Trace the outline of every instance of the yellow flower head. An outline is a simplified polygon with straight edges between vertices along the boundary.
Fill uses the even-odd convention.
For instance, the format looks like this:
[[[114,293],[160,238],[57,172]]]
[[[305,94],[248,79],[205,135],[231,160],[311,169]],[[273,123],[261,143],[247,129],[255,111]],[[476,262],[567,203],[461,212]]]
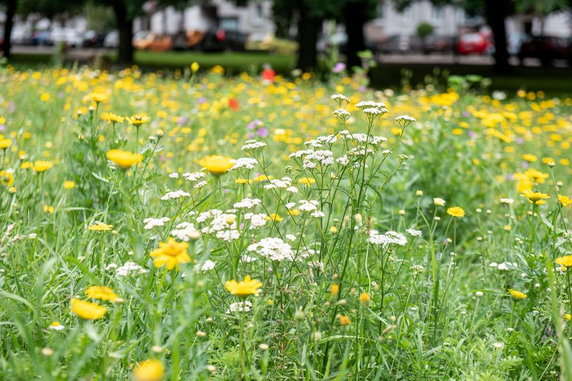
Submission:
[[[74,298],[71,301],[71,308],[72,312],[78,316],[83,319],[90,320],[94,320],[101,319],[106,313],[107,309],[104,307],[94,303],[89,302]]]
[[[272,213],[274,214],[269,214],[266,218],[266,220],[270,221],[281,222],[283,219],[280,215],[276,214]]]
[[[262,286],[261,282],[255,279],[251,279],[250,275],[246,275],[243,281],[230,280],[225,283],[226,289],[233,295],[238,296],[242,298],[246,297],[250,295],[258,295],[261,290],[259,290]]]
[[[342,326],[346,326],[350,324],[351,324],[351,320],[348,316],[344,315],[340,315],[339,318],[340,323]]]
[[[85,97],[84,100],[88,102],[102,103],[107,101],[108,100],[108,96],[102,93],[94,92],[92,92]]]
[[[64,181],[63,186],[65,189],[70,190],[74,188],[75,188],[76,185],[74,181]]]
[[[569,197],[564,195],[558,195],[558,200],[562,206],[563,207],[567,207],[571,205],[572,205],[572,198]]]
[[[52,168],[53,167],[53,163],[46,161],[38,160],[40,161],[35,161],[32,168],[35,172],[40,173],[48,170]]]
[[[186,242],[178,242],[172,238],[169,238],[167,242],[161,242],[158,248],[154,250],[149,254],[154,260],[154,266],[157,268],[164,266],[170,271],[181,264],[189,262],[191,259],[187,251],[189,244]]]
[[[524,293],[513,289],[509,289],[509,292],[512,297],[517,300],[521,300],[527,298],[527,294]]]
[[[365,292],[359,295],[359,301],[364,304],[368,304],[370,302],[371,298],[369,294]]]
[[[216,155],[210,155],[212,156],[207,156],[202,159],[198,161],[199,165],[205,169],[209,172],[214,175],[221,175],[225,173],[233,167],[234,165],[231,158],[226,156]]]
[[[134,369],[133,373],[133,377],[135,381],[160,381],[163,379],[165,370],[164,366],[160,360],[154,359],[150,359],[138,363]]]
[[[99,222],[99,223],[94,224],[89,226],[88,229],[92,231],[109,231],[113,229],[113,225],[110,225],[102,223]]]
[[[338,284],[332,284],[330,288],[330,291],[331,295],[336,295],[340,292],[339,291],[340,288]]]
[[[117,149],[111,149],[106,154],[107,159],[111,161],[117,165],[120,169],[126,170],[130,168],[143,160],[143,155],[137,153],[133,153]]]
[[[4,139],[0,139],[0,149],[6,149],[10,147],[12,143],[12,140],[10,139],[2,138]]]
[[[89,298],[98,299],[106,301],[120,302],[124,300],[114,293],[112,289],[106,286],[90,286],[85,292]]]
[[[526,191],[522,192],[522,196],[526,197],[530,201],[535,203],[540,206],[539,201],[540,203],[543,199],[547,199],[551,197],[547,194],[546,194],[539,192],[535,192],[531,190],[524,190]]]
[[[556,258],[555,263],[567,267],[572,267],[572,255],[566,255],[568,256],[564,256]]]
[[[106,113],[102,113],[100,118],[105,121],[111,123],[121,123],[123,122],[125,118],[121,116],[108,112],[104,112]]]
[[[148,122],[151,119],[145,114],[137,114],[126,118],[128,122],[137,127],[139,127],[143,124]]]
[[[307,185],[308,186],[317,182],[316,181],[314,178],[307,177],[305,178],[300,178],[298,181],[299,184]]]
[[[6,171],[0,171],[0,183],[5,186],[12,186],[14,182],[14,178],[12,172]]]
[[[465,212],[462,208],[455,206],[456,207],[451,207],[447,209],[447,214],[448,214],[454,217],[461,218],[465,216]]]

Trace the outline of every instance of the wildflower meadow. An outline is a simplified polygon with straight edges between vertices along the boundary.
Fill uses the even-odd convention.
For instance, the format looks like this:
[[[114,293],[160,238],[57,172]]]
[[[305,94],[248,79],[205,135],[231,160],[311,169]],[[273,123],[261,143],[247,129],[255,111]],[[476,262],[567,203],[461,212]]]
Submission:
[[[572,199],[572,98],[550,96],[541,92],[491,92],[476,78],[450,77],[446,84],[396,90],[368,89],[363,76],[339,74],[323,82],[306,73],[288,78],[256,73],[226,76],[221,66],[207,71],[195,66],[172,73],[143,73],[136,68],[111,73],[87,68],[18,71],[8,66],[0,69],[0,380],[572,380],[572,290],[571,286],[572,236],[568,229]]]

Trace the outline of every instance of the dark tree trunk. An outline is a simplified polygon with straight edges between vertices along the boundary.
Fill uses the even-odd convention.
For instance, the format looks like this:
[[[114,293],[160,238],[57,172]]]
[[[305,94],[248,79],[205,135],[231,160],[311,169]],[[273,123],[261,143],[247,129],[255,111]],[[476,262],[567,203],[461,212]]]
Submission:
[[[499,72],[508,72],[512,69],[509,64],[509,56],[507,48],[507,39],[505,22],[507,15],[508,5],[506,0],[485,0],[485,8],[487,21],[492,31],[494,40],[495,48],[494,58],[495,62],[495,70]]]
[[[132,64],[134,61],[134,51],[132,43],[133,35],[133,19],[129,14],[125,4],[121,1],[114,1],[113,6],[114,11],[119,32],[118,57],[118,62],[121,64]]]
[[[317,42],[321,24],[321,20],[308,14],[308,10],[303,7],[299,8],[298,31],[298,40],[299,46],[297,68],[306,71],[311,71],[315,69],[317,65]]]
[[[358,55],[359,52],[365,50],[365,39],[363,29],[366,22],[366,11],[363,5],[363,2],[353,1],[349,1],[344,8],[344,20],[346,32],[348,37],[346,50],[347,64],[347,68],[350,69],[356,66],[361,66],[361,60]]]
[[[3,52],[3,56],[7,59],[11,59],[11,36],[13,27],[14,19],[17,7],[17,0],[8,0],[6,4],[6,10],[4,30],[4,38],[2,50]]]

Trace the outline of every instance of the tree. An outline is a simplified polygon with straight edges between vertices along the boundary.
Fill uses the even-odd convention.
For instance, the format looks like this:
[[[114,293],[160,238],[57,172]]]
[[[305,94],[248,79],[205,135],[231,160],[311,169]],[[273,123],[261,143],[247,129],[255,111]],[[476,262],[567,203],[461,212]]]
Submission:
[[[3,55],[6,59],[11,59],[11,38],[13,26],[14,18],[17,10],[18,4],[17,0],[4,0],[0,2],[5,5],[5,15],[4,36],[4,40],[2,49]]]

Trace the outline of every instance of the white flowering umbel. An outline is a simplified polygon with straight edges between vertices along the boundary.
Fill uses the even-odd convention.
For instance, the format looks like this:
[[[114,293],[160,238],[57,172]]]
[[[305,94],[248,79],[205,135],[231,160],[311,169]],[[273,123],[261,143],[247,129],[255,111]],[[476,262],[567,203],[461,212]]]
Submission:
[[[252,244],[248,246],[247,251],[251,252],[255,252],[261,256],[268,259],[272,261],[282,261],[286,260],[290,261],[294,260],[294,253],[290,245],[279,238],[264,238],[259,242]]]
[[[407,243],[407,238],[403,234],[393,231],[389,231],[384,234],[380,234],[375,231],[370,231],[370,234],[368,240],[369,243],[378,246],[387,246],[392,245],[405,246]]]

